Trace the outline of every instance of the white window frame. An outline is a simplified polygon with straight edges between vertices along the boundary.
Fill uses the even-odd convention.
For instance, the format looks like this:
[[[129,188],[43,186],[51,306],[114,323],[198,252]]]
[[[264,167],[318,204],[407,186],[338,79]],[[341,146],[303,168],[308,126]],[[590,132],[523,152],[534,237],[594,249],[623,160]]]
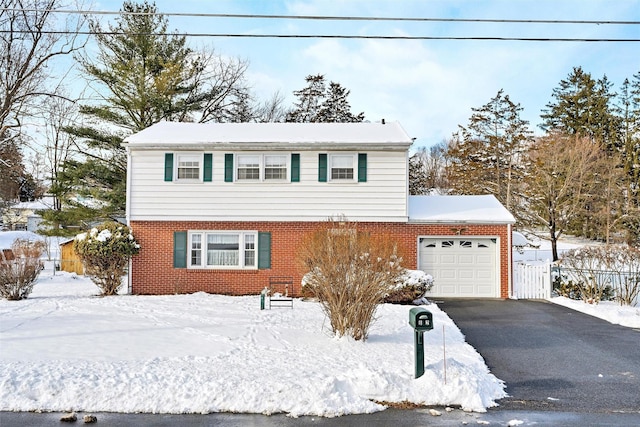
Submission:
[[[349,183],[356,182],[358,177],[358,159],[356,153],[329,153],[327,161],[327,182],[345,183]],[[333,176],[334,162],[339,158],[346,158],[348,157],[352,159],[351,166],[352,174],[352,178],[334,178]]]
[[[202,153],[175,153],[174,174],[174,182],[199,182],[203,181],[204,158]],[[198,178],[180,178],[179,173],[181,160],[184,161],[197,161],[198,167]]]
[[[187,259],[188,263],[187,268],[192,269],[240,270],[253,270],[258,268],[258,231],[216,230],[195,230],[188,232],[188,250]],[[220,265],[208,263],[208,235],[238,236],[238,247],[237,264],[233,265]],[[253,254],[253,264],[247,264],[247,256]],[[194,248],[194,245],[199,237],[200,241],[200,248]],[[199,259],[199,263],[193,263],[194,259]],[[199,256],[193,256],[197,254],[193,251],[199,251]],[[195,239],[194,236],[200,236]],[[250,242],[252,247],[249,247]]]
[[[234,181],[240,183],[246,182],[251,183],[261,182],[276,183],[280,182],[283,183],[290,182],[291,168],[291,154],[284,152],[260,153],[253,153],[245,152],[243,153],[236,153],[234,156]],[[240,159],[244,156],[248,157],[250,156],[258,158],[259,164],[259,178],[255,179],[241,179],[239,176]],[[285,178],[266,178],[266,174],[267,158],[271,156],[280,156],[284,158],[285,162]]]

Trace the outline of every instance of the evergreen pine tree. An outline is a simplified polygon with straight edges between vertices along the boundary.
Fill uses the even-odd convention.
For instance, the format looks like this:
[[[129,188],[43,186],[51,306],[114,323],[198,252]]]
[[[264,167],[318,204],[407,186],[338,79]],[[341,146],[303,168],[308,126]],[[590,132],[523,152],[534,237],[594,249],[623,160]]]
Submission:
[[[423,151],[413,154],[409,159],[409,195],[423,195],[428,194],[429,189],[427,183],[428,177],[423,158]]]
[[[613,100],[616,94],[611,92],[612,84],[605,76],[597,81],[580,67],[574,67],[567,79],[561,80],[558,88],[554,88],[552,92],[553,101],[547,104],[541,115],[543,121],[541,128],[546,131],[558,131],[568,135],[584,136],[600,142],[608,149],[613,151],[620,146],[619,121],[613,110]]]
[[[318,121],[323,122],[343,123],[346,122],[362,122],[364,119],[364,113],[360,112],[357,116],[351,112],[351,108],[347,98],[350,93],[351,92],[343,87],[338,83],[334,82],[330,82],[325,99],[321,106],[318,116]]]
[[[488,103],[479,108],[472,108],[473,113],[467,127],[460,126],[460,132],[448,149],[449,167],[449,177],[454,191],[465,194],[493,194],[509,209],[514,207],[514,193],[523,177],[523,170],[520,162],[521,156],[531,138],[528,122],[520,117],[521,106],[512,102],[509,97],[502,89]]]
[[[56,219],[50,223],[72,225],[84,218],[107,217],[124,214],[126,185],[126,153],[121,145],[125,137],[164,119],[174,121],[235,121],[246,118],[248,97],[243,81],[246,64],[242,62],[224,61],[211,55],[195,53],[186,45],[186,37],[169,33],[167,17],[159,14],[155,4],[124,1],[121,14],[105,32],[97,21],[90,21],[91,29],[96,35],[98,50],[95,58],[79,57],[81,67],[97,86],[96,93],[103,102],[81,105],[80,110],[86,124],[64,128],[78,143],[84,158],[66,162],[54,183],[54,191],[64,202],[64,211],[55,213]],[[94,199],[94,203],[79,203],[77,195]]]
[[[307,85],[304,89],[292,92],[299,99],[294,105],[294,109],[287,113],[285,121],[288,122],[305,123],[312,122],[318,122],[319,115],[321,106],[325,99],[326,83],[325,85],[324,75],[319,74],[317,75],[310,75],[305,78]]]
[[[351,92],[335,82],[330,82],[328,88],[325,82],[324,75],[319,74],[306,76],[307,87],[292,93],[297,96],[298,100],[294,105],[293,109],[287,113],[285,120],[287,122],[309,123],[314,122],[330,122],[335,123],[362,122],[364,119],[364,113],[353,114],[347,98]]]

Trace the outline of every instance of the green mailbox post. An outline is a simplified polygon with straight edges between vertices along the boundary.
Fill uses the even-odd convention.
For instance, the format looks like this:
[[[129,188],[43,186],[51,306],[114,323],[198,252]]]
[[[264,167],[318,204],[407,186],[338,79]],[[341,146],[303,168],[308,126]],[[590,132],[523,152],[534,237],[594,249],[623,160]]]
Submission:
[[[414,329],[414,339],[415,371],[415,378],[418,378],[424,374],[424,344],[423,335],[425,331],[433,330],[433,320],[431,312],[421,307],[413,307],[409,313],[409,323]]]

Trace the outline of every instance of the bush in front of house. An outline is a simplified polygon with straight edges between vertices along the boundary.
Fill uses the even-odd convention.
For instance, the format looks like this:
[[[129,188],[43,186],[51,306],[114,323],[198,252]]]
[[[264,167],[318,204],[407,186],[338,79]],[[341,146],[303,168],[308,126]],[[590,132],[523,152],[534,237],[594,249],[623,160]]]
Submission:
[[[40,258],[45,248],[45,243],[42,241],[32,241],[17,239],[12,245],[11,252],[2,252],[0,256],[0,296],[8,300],[19,300],[26,299],[32,291],[36,281],[43,267],[43,264]]]
[[[102,296],[116,295],[122,284],[122,278],[125,274],[129,259],[139,251],[139,246],[127,226],[114,222],[107,222],[103,224],[77,236],[74,241],[74,249],[84,264],[85,272],[98,287]]]
[[[358,230],[356,226],[343,220],[337,221],[332,219],[317,230],[304,238],[298,252],[299,262],[305,273],[304,279],[305,293],[317,298],[330,322],[332,330],[337,336],[349,336],[357,340],[366,340],[378,306],[395,287],[400,277],[405,270],[401,265],[402,258],[397,252],[397,246],[389,236],[373,235]]]
[[[561,275],[555,289],[559,294],[583,300],[588,303],[597,303],[603,300],[615,299],[622,305],[633,305],[640,296],[640,249],[625,245],[600,246],[579,248],[568,251],[563,255],[559,263]]]
[[[420,270],[411,270],[405,269],[403,273],[399,276],[394,288],[384,299],[384,303],[405,304],[421,304],[426,302],[425,293],[429,291],[434,285],[434,281],[432,276]]]

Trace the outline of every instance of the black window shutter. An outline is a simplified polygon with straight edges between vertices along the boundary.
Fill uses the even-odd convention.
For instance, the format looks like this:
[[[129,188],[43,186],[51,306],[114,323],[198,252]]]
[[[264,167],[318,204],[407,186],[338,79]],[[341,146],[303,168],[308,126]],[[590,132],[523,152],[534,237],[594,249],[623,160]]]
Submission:
[[[225,182],[233,182],[234,170],[234,159],[233,154],[231,154],[227,153],[226,155],[225,153]]]
[[[295,154],[291,154],[291,182],[300,182],[300,154],[294,153]]]
[[[258,232],[258,269],[271,269],[271,232]]]
[[[174,157],[173,153],[165,153],[164,177],[164,181],[169,182],[173,180],[173,157]]]
[[[319,182],[327,182],[327,154],[319,154],[318,179]]]
[[[173,266],[175,268],[187,268],[187,231],[178,231],[174,233],[174,243]]]
[[[203,180],[205,182],[212,182],[212,156],[214,156],[210,153],[205,153],[204,155]]]
[[[367,180],[367,154],[365,153],[359,153],[358,156],[358,182],[366,182]]]

